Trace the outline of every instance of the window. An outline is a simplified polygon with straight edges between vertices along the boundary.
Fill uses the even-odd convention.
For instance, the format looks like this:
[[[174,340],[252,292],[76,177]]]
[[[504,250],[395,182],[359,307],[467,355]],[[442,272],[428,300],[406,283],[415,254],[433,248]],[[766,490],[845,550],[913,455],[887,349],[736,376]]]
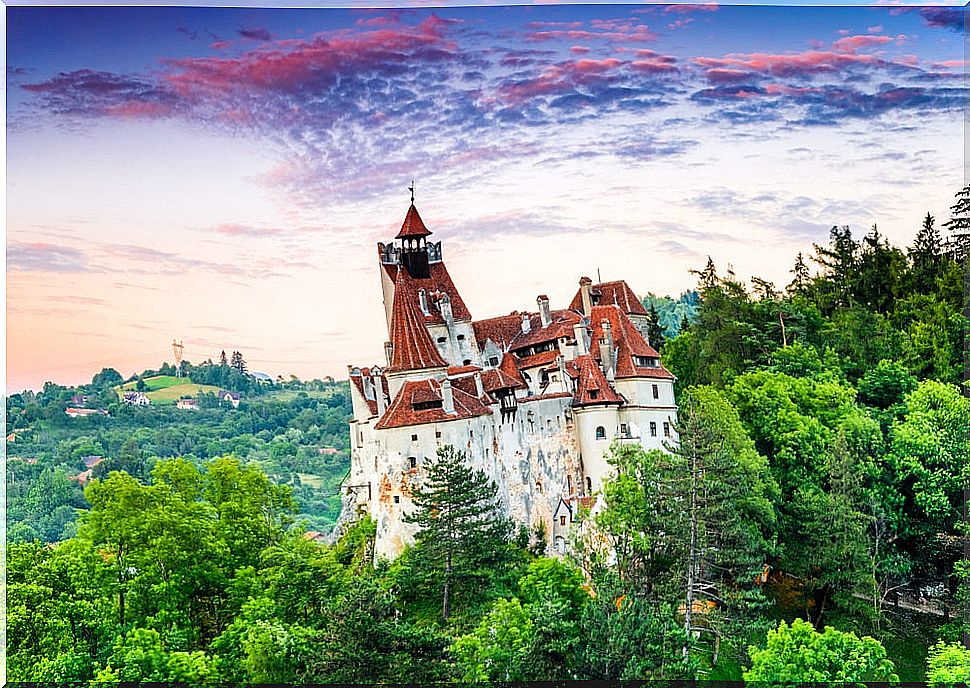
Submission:
[[[657,384],[653,384],[652,387],[652,394],[654,399],[659,399],[659,388]]]
[[[399,504],[400,502],[400,496],[395,495],[393,499],[395,504]]]
[[[446,341],[446,337],[442,336],[441,336],[437,338],[437,342],[440,344],[444,344]]]
[[[594,400],[598,398],[599,389],[592,389],[590,390],[589,391],[589,396],[591,400]]]
[[[625,423],[621,423],[620,428],[620,432],[622,437],[628,437],[629,435],[628,425]]]
[[[498,357],[490,357],[488,362],[490,366],[491,366],[495,367],[499,365],[499,361]]]
[[[560,524],[561,526],[565,526],[566,524],[566,516],[564,515],[562,516],[560,516],[559,521],[560,519]]]
[[[541,494],[543,490],[542,489],[542,485],[541,481],[536,481],[535,485],[536,489],[537,492]]]
[[[471,439],[474,435],[474,434],[472,429],[469,429],[469,436]]]
[[[458,340],[457,341],[461,342],[465,340],[465,335],[463,334],[458,334],[456,338]]]
[[[411,440],[412,442],[416,442],[418,439],[418,435],[416,434],[412,434],[411,436]]]
[[[472,362],[471,359],[464,359],[462,364],[466,366],[471,365]]]
[[[410,457],[409,458],[409,465],[411,469],[415,469],[416,467],[416,457],[412,456]]]
[[[436,439],[440,439],[442,436],[442,435],[441,431],[436,431],[435,435]]]
[[[567,475],[567,491],[572,494],[572,479],[571,475]]]
[[[592,488],[591,479],[588,475],[586,478],[587,496],[592,493]]]
[[[597,440],[602,440],[606,438],[606,434],[604,426],[598,426],[595,431]]]
[[[650,424],[650,434],[653,438],[657,436],[657,425],[655,421],[651,421]]]
[[[670,435],[670,426],[669,422],[664,422],[663,425],[664,435],[667,437],[671,436]]]

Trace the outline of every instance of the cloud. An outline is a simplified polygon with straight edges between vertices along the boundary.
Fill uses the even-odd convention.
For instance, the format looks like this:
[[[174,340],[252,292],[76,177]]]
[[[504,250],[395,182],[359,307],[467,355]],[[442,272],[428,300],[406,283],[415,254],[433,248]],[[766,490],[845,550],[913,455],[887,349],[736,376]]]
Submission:
[[[718,10],[719,4],[712,2],[707,3],[687,4],[674,4],[665,6],[663,11],[666,13],[681,13],[679,14],[702,12],[713,12]]]
[[[856,35],[842,38],[835,41],[832,46],[833,51],[854,54],[861,48],[884,45],[893,41],[892,37],[881,35]]]
[[[91,271],[86,255],[78,249],[46,243],[13,241],[7,244],[7,266],[9,270],[27,272],[54,272],[63,273]]]
[[[249,40],[267,42],[271,41],[272,37],[268,30],[264,28],[252,28],[242,27],[237,29],[238,35],[245,39]]]
[[[241,237],[258,237],[277,236],[283,233],[283,230],[278,228],[260,228],[247,225],[232,223],[224,223],[211,228],[212,232],[223,235]]]
[[[44,109],[57,115],[82,116],[154,117],[169,116],[175,113],[180,103],[176,94],[145,78],[92,70],[77,70],[70,72],[62,72],[48,80],[36,83],[22,84],[21,88],[38,96]]]
[[[931,27],[942,28],[961,33],[964,31],[966,9],[962,8],[934,7],[924,7],[919,9],[919,14],[927,25]]]

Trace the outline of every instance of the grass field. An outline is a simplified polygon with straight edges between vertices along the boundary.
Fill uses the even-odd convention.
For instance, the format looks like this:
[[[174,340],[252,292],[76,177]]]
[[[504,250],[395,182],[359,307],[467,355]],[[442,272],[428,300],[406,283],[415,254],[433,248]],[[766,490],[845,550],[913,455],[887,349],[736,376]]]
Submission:
[[[334,390],[329,390],[317,391],[313,390],[309,391],[303,391],[280,389],[274,389],[265,393],[261,398],[268,400],[272,400],[287,403],[291,402],[300,394],[305,394],[311,398],[326,398],[334,394]]]
[[[301,483],[308,485],[314,488],[319,489],[324,486],[323,478],[317,475],[305,473],[298,473]]]
[[[194,397],[203,392],[218,392],[219,388],[211,385],[204,385],[188,382],[186,378],[180,378],[173,376],[158,376],[144,379],[147,388],[146,394],[153,404],[164,405],[174,404],[180,397]],[[131,391],[135,389],[137,382],[130,382],[116,389],[120,398],[125,391]]]

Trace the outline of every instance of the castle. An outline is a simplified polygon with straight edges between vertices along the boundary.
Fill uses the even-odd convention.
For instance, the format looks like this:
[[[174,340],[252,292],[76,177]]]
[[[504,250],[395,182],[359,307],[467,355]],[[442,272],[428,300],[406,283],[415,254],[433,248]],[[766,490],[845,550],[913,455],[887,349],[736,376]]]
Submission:
[[[553,310],[546,296],[537,296],[537,312],[522,312],[474,321],[446,268],[440,242],[434,243],[412,200],[395,242],[377,245],[388,335],[385,364],[368,368],[349,366],[353,412],[351,423],[351,469],[344,483],[344,523],[365,511],[377,522],[375,557],[395,558],[412,538],[414,527],[401,519],[411,508],[411,487],[422,478],[422,466],[445,444],[461,449],[474,467],[484,469],[499,487],[500,500],[513,520],[532,529],[543,522],[551,549],[564,551],[567,533],[581,505],[589,506],[610,468],[603,456],[614,440],[655,448],[675,439],[674,376],[662,366],[658,352],[648,344],[648,314],[625,281],[594,283],[585,276],[567,309]]]

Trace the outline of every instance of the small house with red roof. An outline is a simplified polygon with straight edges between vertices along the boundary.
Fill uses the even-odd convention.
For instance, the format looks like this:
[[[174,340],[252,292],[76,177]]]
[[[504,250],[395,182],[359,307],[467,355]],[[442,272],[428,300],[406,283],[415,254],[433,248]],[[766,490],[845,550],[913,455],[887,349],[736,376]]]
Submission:
[[[377,522],[375,557],[394,558],[414,536],[413,526],[402,520],[412,507],[412,489],[421,482],[423,466],[446,444],[463,451],[471,465],[484,471],[497,483],[503,505],[512,519],[532,530],[544,523],[550,551],[561,550],[582,506],[589,508],[611,469],[604,457],[612,442],[634,442],[651,449],[676,441],[673,377],[647,339],[647,312],[625,280],[595,284],[585,276],[568,307],[554,310],[547,295],[538,295],[535,309],[475,321],[445,266],[441,242],[429,241],[432,235],[412,202],[393,242],[376,244],[388,336],[382,362],[368,367],[348,366],[352,397],[351,468],[344,484],[343,524],[366,512]]]

